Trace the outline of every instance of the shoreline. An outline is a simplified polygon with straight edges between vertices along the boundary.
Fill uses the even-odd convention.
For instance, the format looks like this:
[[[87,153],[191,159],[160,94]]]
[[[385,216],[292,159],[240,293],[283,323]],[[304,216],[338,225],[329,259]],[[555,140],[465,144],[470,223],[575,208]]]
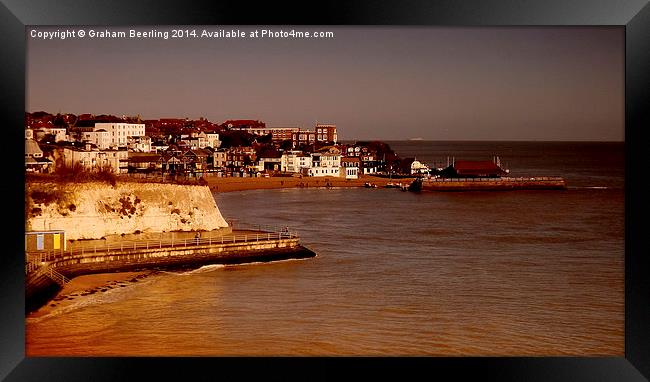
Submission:
[[[333,187],[353,188],[364,187],[366,183],[370,183],[374,184],[379,188],[383,188],[389,183],[400,183],[409,185],[413,178],[395,179],[364,175],[356,179],[347,179],[339,177],[271,177],[267,178],[247,177],[243,178],[237,177],[206,177],[208,187],[214,192],[227,192],[268,189],[303,188],[324,188]]]
[[[127,287],[145,278],[158,273],[156,270],[147,270],[143,271],[114,272],[83,275],[75,277],[68,283],[43,305],[37,309],[27,314],[26,318],[31,319],[40,318],[48,315],[52,313],[56,310],[62,310],[76,303],[78,297],[82,297],[108,291],[113,289]]]

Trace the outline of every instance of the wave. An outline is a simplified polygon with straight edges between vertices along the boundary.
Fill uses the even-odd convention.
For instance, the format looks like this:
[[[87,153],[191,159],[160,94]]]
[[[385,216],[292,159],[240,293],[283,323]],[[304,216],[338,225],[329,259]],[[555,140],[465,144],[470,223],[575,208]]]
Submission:
[[[54,307],[49,313],[36,317],[27,317],[26,320],[27,324],[34,323],[38,323],[44,320],[77,310],[90,305],[110,303],[123,299],[126,294],[130,293],[134,286],[139,284],[142,285],[151,281],[144,281],[139,283],[129,283],[124,287],[114,287],[107,290],[86,295],[80,295],[74,296],[74,301],[59,307],[60,306]]]
[[[223,264],[212,264],[208,265],[202,266],[199,268],[187,271],[181,272],[166,271],[162,271],[162,273],[172,274],[175,275],[182,276],[187,275],[204,273],[216,270],[217,269],[223,268],[226,266]]]
[[[288,262],[300,261],[311,260],[318,257],[318,255],[315,256],[310,258],[296,258],[279,260],[265,261],[260,261],[250,262],[235,264],[229,264],[225,265],[225,268],[230,268],[246,266],[259,265],[274,264]]]
[[[317,255],[311,258],[287,259],[267,261],[261,261],[249,262],[234,264],[213,264],[202,266],[199,268],[187,271],[180,272],[176,271],[160,271],[161,273],[174,275],[178,276],[182,276],[205,273],[220,269],[236,267],[254,265],[274,264],[279,263],[286,262],[307,260],[312,259],[319,256]]]

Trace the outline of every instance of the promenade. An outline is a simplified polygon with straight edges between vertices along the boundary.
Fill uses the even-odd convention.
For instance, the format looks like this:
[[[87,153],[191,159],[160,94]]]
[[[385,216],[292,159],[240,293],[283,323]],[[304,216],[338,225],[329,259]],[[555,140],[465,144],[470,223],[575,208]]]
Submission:
[[[100,273],[125,272],[166,268],[195,267],[211,264],[234,264],[315,257],[316,253],[300,245],[298,234],[287,229],[272,230],[262,227],[258,229],[237,229],[227,234],[212,234],[204,232],[202,236],[197,236],[197,232],[169,232],[156,239],[130,240],[109,240],[77,241],[62,249],[26,253],[25,269],[26,279],[26,297],[28,310],[32,310],[42,305],[56,292],[77,276]]]

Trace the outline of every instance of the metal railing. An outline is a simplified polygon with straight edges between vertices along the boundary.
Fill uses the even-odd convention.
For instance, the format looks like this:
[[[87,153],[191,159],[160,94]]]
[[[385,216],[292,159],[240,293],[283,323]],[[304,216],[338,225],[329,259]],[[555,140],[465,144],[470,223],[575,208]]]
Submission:
[[[71,281],[67,277],[56,271],[52,266],[47,263],[28,262],[26,265],[26,275],[31,274],[32,277],[41,275],[45,275],[53,281],[62,286]]]
[[[561,181],[565,180],[561,177],[554,177],[544,176],[542,177],[506,177],[484,178],[423,178],[424,181],[429,182],[493,182],[497,181],[502,182],[510,182],[533,181]]]
[[[50,265],[47,270],[47,274],[49,278],[58,284],[62,286],[69,282],[70,280],[60,273],[56,271]]]
[[[293,239],[298,238],[298,233],[287,230],[281,230],[276,232],[265,232],[261,231],[253,233],[224,235],[204,238],[167,239],[134,241],[124,241],[117,243],[106,243],[103,245],[87,245],[74,248],[74,245],[70,245],[67,250],[61,249],[48,251],[26,252],[26,272],[31,273],[46,263],[56,260],[62,260],[80,255],[99,254],[109,254],[113,252],[122,252],[126,250],[143,250],[169,248],[193,248],[205,246],[239,243],[252,243],[264,241],[288,239]]]

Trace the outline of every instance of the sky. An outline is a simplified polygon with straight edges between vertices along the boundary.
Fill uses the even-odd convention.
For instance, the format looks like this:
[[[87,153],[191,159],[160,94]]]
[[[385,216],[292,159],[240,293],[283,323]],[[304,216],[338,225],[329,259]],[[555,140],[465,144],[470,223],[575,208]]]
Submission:
[[[340,140],[366,139],[397,140],[420,138],[426,140],[624,141],[624,27],[451,27],[225,26],[184,26],[182,30],[196,30],[197,38],[130,38],[89,38],[90,30],[107,31],[106,27],[58,27],[27,27],[27,50],[26,107],[28,112],[112,114],[133,116],[140,115],[143,119],[203,117],[219,123],[229,119],[257,119],[269,126],[298,126],[309,130],[317,123],[336,123]],[[333,38],[312,39],[261,37],[262,30],[291,31],[333,31]],[[238,30],[249,33],[258,29],[258,37],[234,38],[199,37],[204,29],[208,32]],[[85,31],[85,38],[38,38],[38,31]],[[127,30],[168,32],[181,27],[108,27],[109,31]]]

